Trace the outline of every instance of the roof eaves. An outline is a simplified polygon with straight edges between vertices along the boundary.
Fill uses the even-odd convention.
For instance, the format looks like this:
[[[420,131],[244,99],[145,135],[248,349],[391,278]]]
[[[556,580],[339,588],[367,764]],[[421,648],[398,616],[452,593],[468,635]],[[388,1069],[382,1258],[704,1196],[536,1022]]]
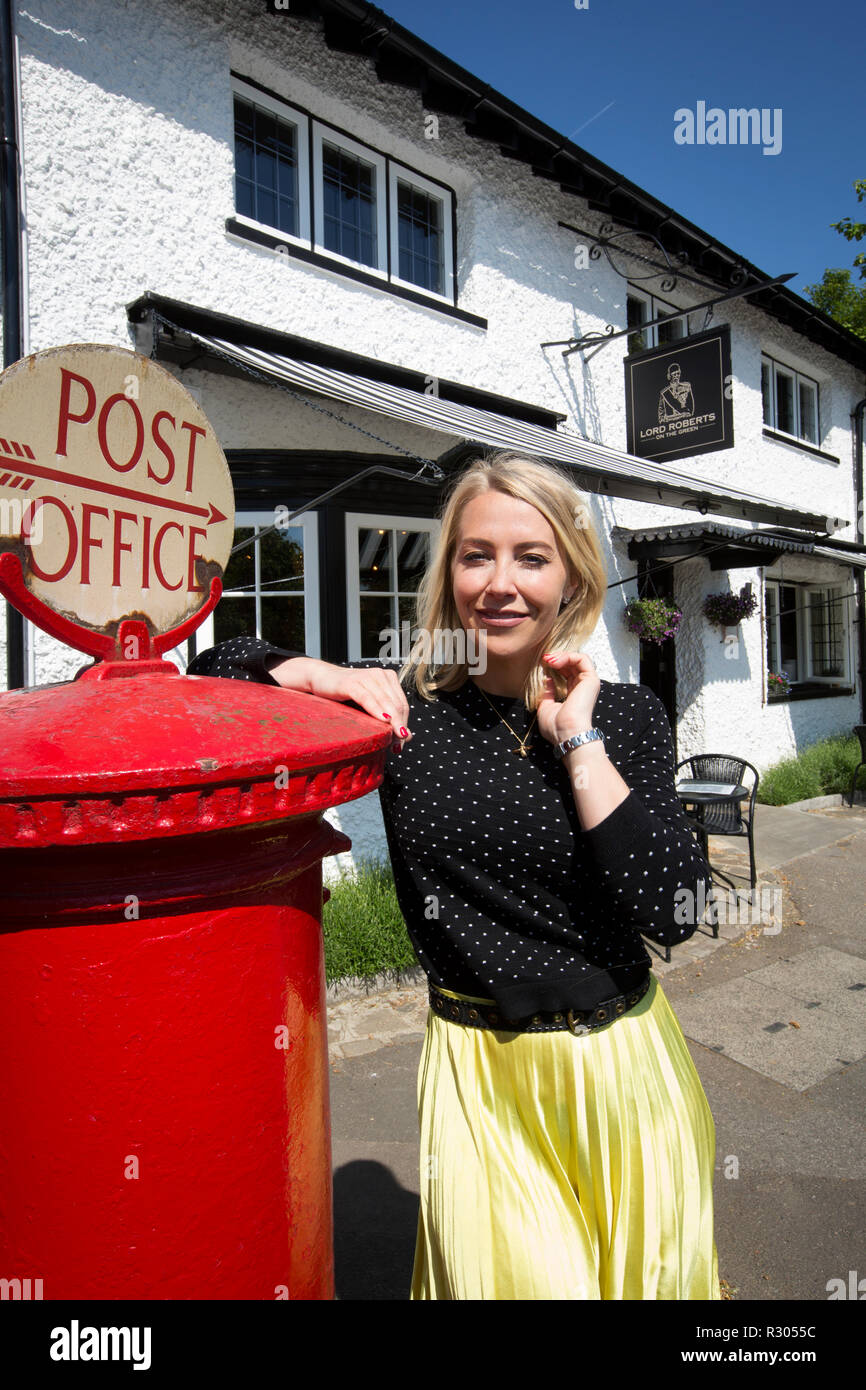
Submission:
[[[525,159],[535,173],[537,163],[521,154],[517,137],[502,126],[499,135],[474,129],[467,118],[485,105],[554,149],[551,160],[565,155],[577,168],[561,185],[565,191],[586,199],[590,207],[643,231],[666,226],[699,250],[698,259],[691,264],[723,282],[724,272],[702,263],[709,257],[721,265],[743,270],[757,283],[751,301],[767,313],[861,370],[866,370],[866,342],[791,290],[777,287],[768,305],[761,303],[760,285],[772,278],[741,256],[541,121],[365,0],[306,0],[305,9],[322,17],[328,44],[372,57],[382,81],[394,81],[398,73],[402,84],[427,91],[431,69],[436,75],[440,95],[444,95],[444,84],[456,84],[467,93],[467,102],[456,102],[451,113],[465,118],[469,134],[501,144],[512,158]],[[394,54],[408,55],[414,60],[411,67],[394,63]],[[631,204],[631,222],[628,208],[612,208],[614,197]],[[634,224],[633,211],[638,208],[647,221]],[[381,58],[384,77],[379,72],[380,55],[385,47],[395,52]],[[586,183],[594,179],[603,187],[593,191]],[[542,171],[542,177],[557,177]],[[353,39],[352,25],[358,33]]]

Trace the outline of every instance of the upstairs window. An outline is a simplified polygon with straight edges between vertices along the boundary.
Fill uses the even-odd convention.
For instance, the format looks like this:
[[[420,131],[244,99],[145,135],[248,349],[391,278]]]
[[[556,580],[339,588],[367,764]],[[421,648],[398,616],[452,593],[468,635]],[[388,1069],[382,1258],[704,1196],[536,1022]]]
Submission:
[[[235,197],[237,220],[268,230],[340,264],[357,267],[381,279],[454,304],[453,195],[449,189],[237,78],[234,79]]]
[[[292,240],[303,241],[309,239],[309,211],[308,134],[306,117],[244,83],[236,82],[234,88],[235,171],[235,203],[238,216],[255,224],[280,231]]]
[[[765,355],[762,358],[762,393],[764,425],[768,428],[818,446],[820,437],[818,410],[818,385],[815,381]]]
[[[440,297],[453,298],[453,267],[451,205],[442,188],[390,162],[391,241],[396,250],[396,262],[392,266],[392,277],[402,283],[423,289]]]
[[[314,126],[314,204],[315,248],[387,275],[387,247],[384,192],[385,160],[345,137],[338,137],[316,122]]]
[[[629,286],[627,297],[627,327],[636,330],[628,336],[628,352],[634,353],[668,344],[679,340],[697,330],[697,324],[691,322],[699,317],[677,309],[666,302]],[[663,315],[669,321],[645,327],[652,320]]]

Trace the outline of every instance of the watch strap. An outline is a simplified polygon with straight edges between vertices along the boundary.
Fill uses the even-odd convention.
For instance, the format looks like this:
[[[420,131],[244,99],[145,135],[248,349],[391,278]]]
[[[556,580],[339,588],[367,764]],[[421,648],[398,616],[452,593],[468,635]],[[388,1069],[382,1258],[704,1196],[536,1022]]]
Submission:
[[[590,730],[577,734],[555,745],[554,750],[555,756],[560,759],[574,749],[587,743],[599,740],[604,742],[604,735],[599,728],[591,728]]]

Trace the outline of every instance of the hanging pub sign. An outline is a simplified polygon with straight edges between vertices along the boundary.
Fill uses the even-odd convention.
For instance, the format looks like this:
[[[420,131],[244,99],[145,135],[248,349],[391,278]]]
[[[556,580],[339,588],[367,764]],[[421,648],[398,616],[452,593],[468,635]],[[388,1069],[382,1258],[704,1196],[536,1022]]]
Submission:
[[[734,444],[731,393],[730,329],[727,325],[625,358],[626,405],[628,452],[657,462],[731,448]]]

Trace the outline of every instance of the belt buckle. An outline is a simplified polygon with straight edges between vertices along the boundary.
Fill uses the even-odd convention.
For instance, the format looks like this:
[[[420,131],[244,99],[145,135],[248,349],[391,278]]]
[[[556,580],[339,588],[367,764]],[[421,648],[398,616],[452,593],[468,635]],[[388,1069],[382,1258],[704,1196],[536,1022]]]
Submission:
[[[566,1016],[567,1024],[570,1031],[576,1036],[586,1034],[591,1030],[586,1024],[576,1022],[575,1017],[575,1010],[569,1009]]]

